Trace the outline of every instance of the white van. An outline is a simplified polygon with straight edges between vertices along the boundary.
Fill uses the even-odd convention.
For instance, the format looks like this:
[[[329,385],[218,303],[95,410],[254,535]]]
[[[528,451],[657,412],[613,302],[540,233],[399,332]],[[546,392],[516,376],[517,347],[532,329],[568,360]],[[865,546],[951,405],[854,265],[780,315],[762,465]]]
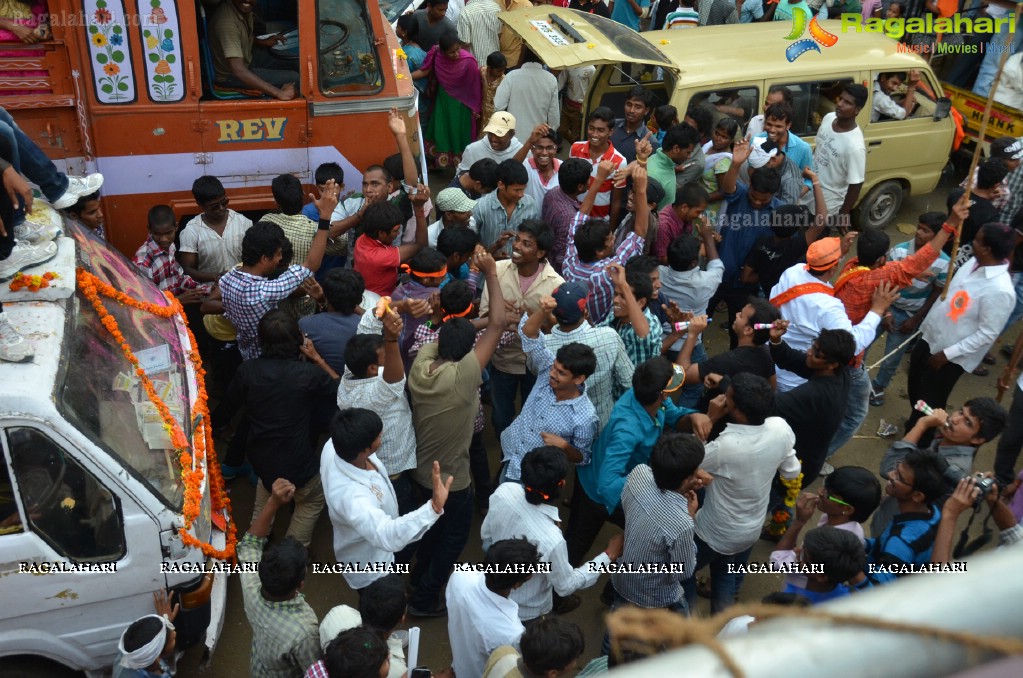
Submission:
[[[0,364],[0,678],[66,676],[77,670],[94,677],[110,671],[120,636],[130,622],[153,611],[153,592],[163,588],[176,592],[182,608],[175,622],[180,648],[204,642],[211,653],[223,626],[227,575],[209,573],[211,562],[200,549],[185,545],[177,530],[184,525],[185,487],[181,465],[167,432],[119,345],[76,284],[76,265],[136,300],[166,307],[168,299],[123,256],[91,231],[65,224],[57,258],[28,272],[57,274],[46,289],[11,291],[9,283],[0,283],[0,298],[15,327],[32,341],[36,354],[33,362]],[[189,440],[200,422],[193,418],[198,392],[186,328],[176,315],[166,319],[101,296],[104,305]],[[198,514],[188,534],[218,549],[224,548],[226,515],[212,516],[209,476],[194,454],[192,464],[203,470]]]

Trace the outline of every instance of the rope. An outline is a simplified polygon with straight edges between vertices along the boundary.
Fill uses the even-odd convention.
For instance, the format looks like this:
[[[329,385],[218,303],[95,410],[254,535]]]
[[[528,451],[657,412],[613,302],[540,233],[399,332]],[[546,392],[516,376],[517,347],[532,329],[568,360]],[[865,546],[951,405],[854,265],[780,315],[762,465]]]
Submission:
[[[958,644],[973,650],[987,651],[1004,655],[1023,654],[1023,639],[993,636],[933,627],[915,623],[891,621],[863,615],[834,614],[813,608],[799,608],[762,604],[746,604],[733,607],[710,618],[681,617],[677,612],[626,607],[608,614],[606,621],[611,640],[612,651],[620,657],[623,651],[645,655],[659,654],[667,650],[693,644],[699,644],[712,651],[734,678],[745,678],[745,673],[726,650],[717,635],[728,622],[740,616],[749,615],[760,621],[772,618],[807,618],[839,625],[853,626],[925,636],[935,640]]]
[[[902,343],[875,363],[865,368],[868,372],[873,370],[879,366],[889,358],[895,355],[911,342],[921,335],[921,330],[917,330],[908,338]]]

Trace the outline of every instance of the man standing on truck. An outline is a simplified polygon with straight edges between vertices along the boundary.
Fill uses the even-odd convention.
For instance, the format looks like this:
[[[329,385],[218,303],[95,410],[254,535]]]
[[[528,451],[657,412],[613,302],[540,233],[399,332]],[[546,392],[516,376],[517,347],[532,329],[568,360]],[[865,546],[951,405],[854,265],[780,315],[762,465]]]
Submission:
[[[295,67],[296,62],[284,61],[272,55],[268,49],[284,40],[279,34],[259,39],[254,36],[254,0],[230,0],[221,3],[212,15],[209,26],[209,39],[217,84],[233,88],[256,90],[279,100],[290,100],[296,98],[299,75]]]
[[[835,112],[825,115],[817,133],[813,158],[826,201],[828,214],[839,215],[839,226],[846,226],[851,212],[858,199],[865,178],[866,150],[862,130],[857,126],[856,117],[867,101],[867,89],[861,84],[847,84],[838,99]]]

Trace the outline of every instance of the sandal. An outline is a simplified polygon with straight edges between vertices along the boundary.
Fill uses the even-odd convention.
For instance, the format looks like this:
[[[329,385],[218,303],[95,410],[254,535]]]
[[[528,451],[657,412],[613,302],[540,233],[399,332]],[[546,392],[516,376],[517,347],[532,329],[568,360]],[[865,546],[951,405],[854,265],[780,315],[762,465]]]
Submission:
[[[972,371],[972,374],[976,376],[983,377],[989,376],[990,373],[987,367],[980,365],[976,369]]]
[[[994,365],[996,362],[996,358],[990,353],[986,353],[982,360],[983,363],[987,365]]]

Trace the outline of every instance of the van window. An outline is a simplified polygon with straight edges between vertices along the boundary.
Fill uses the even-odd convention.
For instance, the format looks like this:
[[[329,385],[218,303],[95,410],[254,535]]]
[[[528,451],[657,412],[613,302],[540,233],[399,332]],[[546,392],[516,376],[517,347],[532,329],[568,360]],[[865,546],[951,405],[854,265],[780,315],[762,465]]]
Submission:
[[[93,562],[117,560],[125,554],[123,526],[116,498],[86,470],[45,434],[35,429],[20,427],[6,429],[6,440],[20,497],[30,530],[37,534],[60,555],[76,562]]]
[[[366,3],[359,0],[318,0],[317,5],[318,36],[317,41],[320,89],[327,96],[338,96],[373,93],[382,89],[382,77],[370,21],[366,9]]]
[[[913,109],[909,115],[901,118],[891,111],[902,108],[907,89],[906,84],[907,72],[886,72],[874,71],[870,89],[871,124],[897,122],[903,119],[927,117],[933,115],[936,105],[933,85],[929,80],[926,72],[921,72],[921,78],[915,90]]]
[[[75,297],[75,309],[71,310],[63,352],[66,367],[62,386],[58,388],[56,401],[59,409],[81,431],[144,481],[175,511],[181,510],[183,493],[180,462],[160,417],[118,343],[104,326],[92,305],[78,290]],[[145,368],[157,392],[187,436],[191,436],[185,356],[177,323],[101,296],[107,311],[116,321],[125,341]],[[138,300],[166,306],[167,301],[150,281],[142,277],[122,255],[88,230],[71,225],[67,233],[75,238],[82,260],[88,262],[95,275],[115,288]]]
[[[760,99],[759,88],[752,86],[705,91],[694,94],[690,105],[706,102],[714,106],[718,114],[715,123],[722,115],[728,115],[739,123],[740,130],[745,129],[754,112]]]
[[[596,87],[601,93],[599,105],[611,108],[616,117],[622,117],[624,110],[624,105],[629,91],[635,86],[640,85],[651,91],[654,96],[653,108],[669,103],[668,92],[674,88],[674,74],[663,68],[646,64],[632,63],[608,65],[598,72],[599,84],[591,85],[591,93]]]
[[[854,82],[850,78],[808,82],[794,83],[778,83],[789,88],[792,94],[792,103],[794,114],[790,131],[802,137],[815,136],[825,115],[835,111],[835,104],[845,85]]]

